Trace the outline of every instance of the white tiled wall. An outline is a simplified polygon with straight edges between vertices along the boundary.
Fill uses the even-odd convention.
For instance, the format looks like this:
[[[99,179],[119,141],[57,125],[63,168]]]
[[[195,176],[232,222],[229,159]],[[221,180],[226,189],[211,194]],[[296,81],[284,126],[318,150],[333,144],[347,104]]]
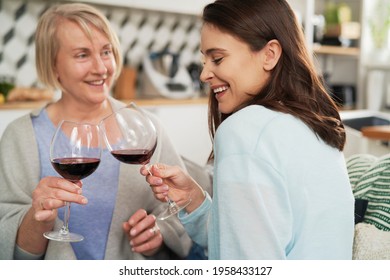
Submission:
[[[180,52],[180,63],[184,65],[200,61],[199,42],[199,34],[200,22],[196,16],[135,9],[110,6],[96,5],[107,16],[120,39],[124,58],[128,65],[140,68],[142,59],[149,51],[160,51],[164,49],[168,49],[173,52]],[[0,0],[0,76],[12,77],[18,86],[33,86],[38,84],[35,68],[34,37],[35,29],[39,15],[49,6],[59,1],[31,0]]]

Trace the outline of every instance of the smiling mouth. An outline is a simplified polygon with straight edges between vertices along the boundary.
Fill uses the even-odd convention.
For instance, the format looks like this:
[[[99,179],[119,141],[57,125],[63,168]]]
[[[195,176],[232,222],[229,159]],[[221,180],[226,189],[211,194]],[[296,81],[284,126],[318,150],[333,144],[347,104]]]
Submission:
[[[86,82],[89,84],[95,86],[100,86],[104,84],[105,82],[105,80],[95,80],[97,81],[92,81]]]
[[[226,86],[220,86],[222,87],[218,87],[214,89],[213,88],[213,92],[216,94],[220,93],[228,89],[228,87]]]

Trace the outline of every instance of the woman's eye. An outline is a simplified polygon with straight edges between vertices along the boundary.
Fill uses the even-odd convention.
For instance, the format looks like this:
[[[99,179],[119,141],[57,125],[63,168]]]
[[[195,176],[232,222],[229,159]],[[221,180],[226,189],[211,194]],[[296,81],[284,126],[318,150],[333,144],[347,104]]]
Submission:
[[[79,53],[81,54],[77,54],[76,57],[79,58],[83,58],[87,57],[87,54],[85,53]]]
[[[110,50],[105,50],[104,52],[103,50],[103,55],[107,56],[111,54],[113,52]]]
[[[219,64],[220,64],[223,59],[223,57],[219,58],[217,58],[212,60],[212,62],[218,65]]]

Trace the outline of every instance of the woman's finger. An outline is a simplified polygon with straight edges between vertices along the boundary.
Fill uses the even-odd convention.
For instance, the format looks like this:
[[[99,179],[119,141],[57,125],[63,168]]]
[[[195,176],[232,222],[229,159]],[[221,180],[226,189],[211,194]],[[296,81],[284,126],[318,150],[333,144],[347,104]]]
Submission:
[[[138,240],[135,238],[130,241],[130,245],[132,246],[132,250],[135,252],[142,253],[149,252],[157,249],[162,246],[163,239],[160,231],[155,231],[153,227],[151,230],[145,231],[144,238],[146,239],[143,241],[141,241],[141,235]]]

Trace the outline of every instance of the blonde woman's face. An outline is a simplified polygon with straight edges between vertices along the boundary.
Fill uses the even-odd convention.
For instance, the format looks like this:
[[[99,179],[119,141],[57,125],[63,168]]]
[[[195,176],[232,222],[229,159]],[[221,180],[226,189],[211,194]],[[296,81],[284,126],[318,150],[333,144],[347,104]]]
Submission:
[[[205,24],[202,28],[201,35],[201,51],[203,55],[203,63],[204,67],[200,77],[202,81],[208,83],[214,95],[218,102],[219,110],[223,113],[228,114],[233,112],[244,102],[249,100],[250,96],[258,93],[269,77],[269,72],[265,71],[263,67],[265,56],[263,50],[255,52],[251,50],[247,44],[239,40],[228,33],[223,32],[209,24]]]
[[[59,25],[56,36],[60,46],[57,55],[55,65],[55,69],[57,77],[63,89],[63,94],[76,100],[88,103],[98,103],[104,101],[107,97],[114,80],[116,68],[115,58],[113,53],[111,44],[106,36],[104,35],[95,28],[91,27],[92,35],[92,40],[85,34],[78,24],[67,20]]]

